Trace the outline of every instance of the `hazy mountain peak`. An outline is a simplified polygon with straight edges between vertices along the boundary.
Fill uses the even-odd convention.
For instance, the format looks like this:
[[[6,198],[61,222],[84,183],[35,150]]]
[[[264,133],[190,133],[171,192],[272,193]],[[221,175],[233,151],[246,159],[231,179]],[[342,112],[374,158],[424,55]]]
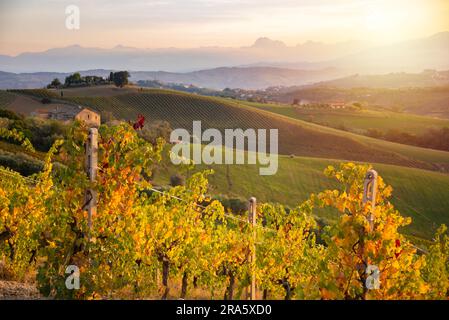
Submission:
[[[112,48],[112,50],[139,50],[139,49],[132,47],[127,46],[120,44],[117,45]]]
[[[254,48],[285,48],[286,46],[287,45],[283,42],[278,40],[273,40],[267,37],[259,37],[252,46]]]
[[[267,66],[284,67],[300,69],[320,69],[331,66],[346,70],[350,73],[357,72],[373,73],[399,71],[417,72],[426,69],[449,69],[448,53],[449,45],[449,32],[442,32],[432,36],[379,47],[370,47],[363,43],[354,42],[326,43],[314,41],[309,41],[297,46],[288,46],[283,42],[264,37],[257,39],[252,46],[236,48],[227,47],[150,49],[132,48],[121,45],[111,48],[99,48],[76,45],[66,47],[50,49],[46,51],[25,53],[14,56],[0,56],[0,70],[10,72],[35,72],[39,71],[62,72],[72,72],[76,70],[101,69],[128,70],[162,70],[172,72],[187,72],[224,66]]]

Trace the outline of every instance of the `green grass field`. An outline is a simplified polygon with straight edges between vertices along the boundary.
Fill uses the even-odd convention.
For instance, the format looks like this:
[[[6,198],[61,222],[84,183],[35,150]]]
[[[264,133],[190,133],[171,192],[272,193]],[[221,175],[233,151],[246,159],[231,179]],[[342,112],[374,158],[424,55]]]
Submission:
[[[449,119],[442,119],[416,115],[408,113],[391,112],[386,110],[380,111],[366,109],[359,111],[333,110],[313,110],[285,105],[258,104],[254,103],[249,105],[268,111],[297,119],[321,124],[335,128],[347,128],[350,132],[363,133],[369,129],[374,128],[384,133],[392,129],[413,134],[420,134],[424,133],[429,129],[439,129],[445,127],[449,127]]]

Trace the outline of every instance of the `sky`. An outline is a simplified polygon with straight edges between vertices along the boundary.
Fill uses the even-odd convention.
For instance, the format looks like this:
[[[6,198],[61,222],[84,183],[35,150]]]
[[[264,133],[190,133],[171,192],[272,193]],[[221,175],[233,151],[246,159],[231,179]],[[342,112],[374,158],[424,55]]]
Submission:
[[[161,48],[174,47],[185,48],[210,46],[231,47],[250,46],[258,37],[267,37],[278,40],[292,46],[309,40],[330,43],[353,41],[361,41],[371,44],[384,44],[428,36],[443,31],[449,31],[449,0],[181,0],[0,0],[0,54],[15,55],[24,52],[44,51],[50,48],[67,46],[76,44],[87,47],[109,48],[119,45],[142,48]],[[67,29],[66,24],[66,6],[75,5],[80,9],[80,29]]]

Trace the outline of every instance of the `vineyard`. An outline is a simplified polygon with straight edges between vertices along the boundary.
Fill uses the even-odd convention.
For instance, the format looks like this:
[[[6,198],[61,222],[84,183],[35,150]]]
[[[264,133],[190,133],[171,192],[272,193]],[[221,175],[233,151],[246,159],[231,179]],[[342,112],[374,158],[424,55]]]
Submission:
[[[40,291],[45,297],[82,299],[151,298],[189,298],[193,290],[199,288],[211,299],[248,299],[248,286],[255,281],[257,299],[447,299],[449,295],[449,236],[445,227],[441,226],[431,242],[424,248],[418,247],[400,233],[400,229],[412,222],[397,211],[391,203],[392,188],[380,177],[370,178],[373,185],[369,194],[365,183],[371,166],[346,163],[326,167],[325,174],[336,187],[314,193],[291,209],[276,203],[253,203],[254,219],[248,220],[247,216],[225,211],[222,204],[208,196],[208,181],[214,172],[204,171],[191,175],[185,184],[162,191],[151,185],[150,178],[155,167],[161,160],[164,146],[161,139],[154,145],[145,141],[127,124],[100,127],[98,139],[98,170],[94,181],[86,175],[84,146],[88,139],[87,128],[75,122],[66,140],[57,140],[46,156],[43,170],[35,175],[24,177],[9,169],[1,168],[0,193],[0,253],[4,266],[11,278],[20,279],[33,273]],[[338,217],[331,223],[323,225],[314,220],[314,213],[323,207],[338,211]],[[33,147],[21,133],[2,130],[0,136],[15,140],[32,153]],[[68,266],[79,268],[80,288],[73,290],[67,287]],[[96,210],[90,221],[87,208],[91,206],[93,197],[86,196],[86,189],[96,193]],[[56,155],[63,165],[52,166]],[[373,267],[379,271],[375,279],[370,271]]]
[[[337,182],[329,179],[323,174],[323,169],[329,165],[338,166],[341,161],[329,159],[325,159],[301,157],[279,156],[279,170],[275,176],[259,176],[257,166],[251,165],[228,166],[218,165],[198,165],[191,169],[184,172],[185,175],[206,170],[214,170],[214,174],[209,177],[209,189],[211,194],[215,196],[225,195],[232,198],[247,199],[254,195],[262,202],[279,202],[289,207],[295,207],[298,203],[306,200],[311,193],[317,193],[324,189],[338,188]],[[394,192],[390,200],[403,215],[412,218],[412,223],[402,229],[404,234],[424,240],[431,240],[440,223],[449,225],[449,218],[447,214],[449,207],[449,176],[443,173],[431,172],[424,170],[375,163],[371,164],[377,169],[393,188]],[[157,185],[162,186],[169,185],[170,177],[180,172],[177,166],[171,165],[168,154],[166,154],[161,163],[153,172],[153,182]],[[339,217],[337,210],[319,209],[314,212],[317,219],[332,222]]]
[[[2,91],[0,89],[0,108],[3,108],[11,103],[15,98],[14,94],[8,92]]]
[[[138,114],[142,114],[150,121],[163,120],[169,122],[172,128],[191,128],[193,120],[201,120],[203,129],[212,128],[222,129],[227,128],[277,128],[279,132],[279,153],[287,155],[297,155],[312,157],[392,164],[429,170],[447,171],[449,166],[449,153],[398,144],[370,138],[338,130],[317,125],[300,120],[256,108],[240,102],[229,99],[206,97],[169,90],[125,88],[121,91],[110,88],[95,88],[83,95],[82,87],[73,92],[65,90],[64,99],[67,103],[84,105],[99,111],[111,111],[117,119],[134,120]],[[16,93],[40,98],[44,97],[56,99],[56,92],[39,88],[31,90],[15,90]]]

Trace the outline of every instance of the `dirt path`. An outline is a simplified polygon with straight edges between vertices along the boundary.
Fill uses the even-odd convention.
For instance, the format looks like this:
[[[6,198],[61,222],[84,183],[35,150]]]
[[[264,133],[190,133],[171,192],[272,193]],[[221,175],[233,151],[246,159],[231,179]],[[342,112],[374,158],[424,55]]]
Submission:
[[[23,283],[12,281],[8,281],[0,280],[0,300],[23,300],[21,299],[31,300],[40,299],[41,297],[36,287],[30,284]]]

